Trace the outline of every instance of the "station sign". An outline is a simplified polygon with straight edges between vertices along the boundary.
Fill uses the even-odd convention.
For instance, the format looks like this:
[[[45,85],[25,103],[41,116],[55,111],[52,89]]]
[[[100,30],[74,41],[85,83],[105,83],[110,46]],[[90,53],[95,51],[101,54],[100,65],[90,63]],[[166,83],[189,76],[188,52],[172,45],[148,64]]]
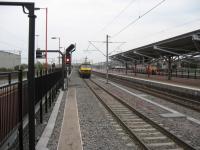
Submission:
[[[44,52],[41,52],[38,48],[36,51],[36,58],[38,59],[42,59],[46,58],[46,56]]]

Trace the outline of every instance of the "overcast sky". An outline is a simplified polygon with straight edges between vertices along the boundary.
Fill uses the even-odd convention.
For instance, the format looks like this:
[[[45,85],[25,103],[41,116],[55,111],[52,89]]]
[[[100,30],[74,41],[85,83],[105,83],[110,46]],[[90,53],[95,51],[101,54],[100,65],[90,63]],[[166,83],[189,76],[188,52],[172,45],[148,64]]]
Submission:
[[[48,49],[58,49],[58,40],[51,39],[52,36],[60,37],[61,41],[61,47],[65,48],[72,43],[77,43],[77,49],[73,56],[73,62],[83,62],[86,55],[91,62],[101,62],[105,60],[105,58],[99,51],[93,51],[95,49],[91,44],[88,49],[89,42],[88,41],[106,41],[106,34],[110,35],[109,41],[116,42],[127,42],[119,48],[120,43],[109,43],[109,52],[115,51],[111,54],[117,53],[121,51],[126,51],[134,48],[165,39],[191,31],[198,29],[200,29],[200,0],[167,0],[158,7],[152,11],[135,23],[119,34],[116,34],[126,26],[140,16],[141,16],[157,4],[163,0],[38,0],[32,1],[28,0],[28,2],[35,2],[35,7],[48,7]],[[22,51],[22,62],[27,64],[28,30],[28,18],[26,14],[23,14],[22,7],[10,7],[0,6],[0,50],[13,51]],[[36,34],[39,35],[35,46],[45,50],[45,10],[39,10],[34,12],[37,16],[36,21]],[[94,43],[96,47],[100,49],[104,54],[106,51],[106,43]],[[56,54],[52,54],[48,56],[49,58],[49,63],[58,61]],[[92,51],[86,51],[87,49]]]

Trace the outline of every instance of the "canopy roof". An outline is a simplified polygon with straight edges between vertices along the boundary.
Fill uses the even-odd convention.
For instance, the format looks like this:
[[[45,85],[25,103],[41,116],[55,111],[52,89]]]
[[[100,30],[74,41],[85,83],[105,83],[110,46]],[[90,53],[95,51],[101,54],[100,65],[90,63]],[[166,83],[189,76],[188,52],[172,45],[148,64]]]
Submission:
[[[161,58],[166,57],[180,56],[183,58],[192,57],[200,54],[200,30],[198,30],[184,34],[171,38],[161,41],[144,46],[126,51],[126,52],[119,53],[111,56],[110,57],[111,60],[128,61],[137,61],[137,63],[144,62],[148,62],[153,60],[157,60]]]

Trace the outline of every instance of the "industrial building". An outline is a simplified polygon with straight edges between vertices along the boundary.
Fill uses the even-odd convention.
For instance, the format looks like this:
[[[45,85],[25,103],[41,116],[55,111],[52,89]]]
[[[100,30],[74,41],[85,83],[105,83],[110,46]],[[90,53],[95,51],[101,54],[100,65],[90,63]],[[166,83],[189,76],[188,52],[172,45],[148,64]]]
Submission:
[[[1,50],[0,51],[0,68],[3,68],[14,69],[15,66],[17,66],[21,65],[21,56],[20,54],[16,54],[14,53],[8,52]]]

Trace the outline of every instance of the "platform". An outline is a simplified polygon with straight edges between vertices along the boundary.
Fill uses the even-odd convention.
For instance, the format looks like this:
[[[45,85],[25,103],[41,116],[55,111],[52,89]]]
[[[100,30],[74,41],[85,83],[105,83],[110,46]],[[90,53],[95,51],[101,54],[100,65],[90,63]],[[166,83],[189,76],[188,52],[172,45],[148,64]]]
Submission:
[[[45,137],[41,137],[39,143],[43,146],[39,148],[39,145],[37,145],[38,149],[47,150],[77,150],[88,149],[119,150],[131,150],[135,149],[135,146],[131,140],[129,139],[124,131],[119,132],[120,129],[110,122],[107,111],[93,94],[87,86],[82,78],[80,78],[77,71],[73,71],[69,84],[69,88],[67,92],[65,90],[59,107],[56,112],[58,113],[56,118],[54,118],[55,123],[53,127],[51,135],[48,135],[48,138]],[[52,128],[53,123],[47,124],[47,130],[49,129],[49,125]],[[45,139],[45,146],[41,144]],[[52,116],[56,116],[53,111]]]
[[[198,97],[200,96],[200,88],[198,87],[189,85],[189,82],[185,81],[189,79],[182,79],[179,83],[175,82],[177,81],[171,80],[154,79],[146,77],[147,78],[137,76],[133,76],[122,74],[116,73],[109,73],[109,77],[110,79],[115,78],[126,80],[126,81],[142,85],[149,87],[153,89],[159,89],[160,91],[164,91],[170,93],[181,96],[185,96],[185,98],[190,98],[197,99],[198,101]],[[105,77],[105,72],[101,72],[101,71],[96,70],[92,73],[95,74],[96,73],[101,75]],[[196,82],[198,83],[199,81],[197,78]]]
[[[60,136],[58,144],[58,150],[81,150],[83,149],[82,144],[81,134],[80,129],[78,113],[76,95],[76,88],[72,87],[71,86],[68,90],[67,99],[66,99],[67,101],[65,105],[64,117],[63,120]]]
[[[170,79],[169,81],[167,76],[157,75],[150,75],[148,78],[148,74],[146,74],[136,73],[136,76],[135,73],[129,73],[126,74],[125,72],[109,71],[110,74],[115,74],[125,76],[137,78],[139,79],[143,79],[151,81],[156,81],[164,83],[172,84],[176,85],[183,86],[191,88],[195,88],[200,89],[200,80],[198,79],[184,78],[176,77],[172,77],[171,81]],[[105,71],[98,70],[94,70],[100,72],[105,73]]]

